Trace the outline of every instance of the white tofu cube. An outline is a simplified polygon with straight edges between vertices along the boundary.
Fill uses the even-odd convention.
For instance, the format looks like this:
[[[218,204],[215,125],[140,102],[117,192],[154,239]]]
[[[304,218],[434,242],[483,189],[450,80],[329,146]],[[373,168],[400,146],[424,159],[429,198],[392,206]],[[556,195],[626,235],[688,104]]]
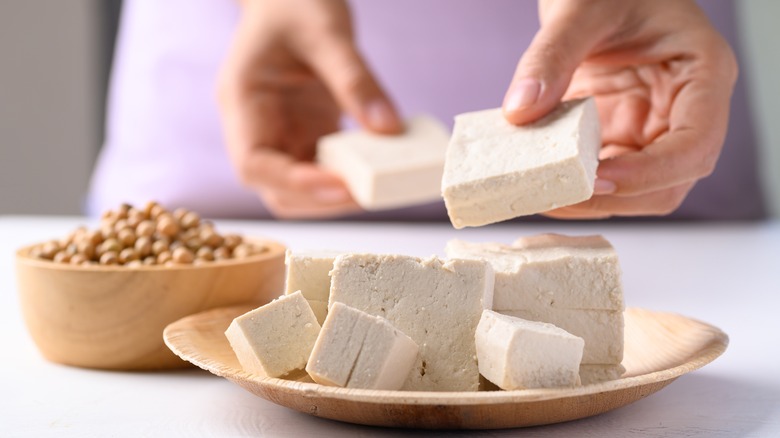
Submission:
[[[351,254],[336,257],[331,279],[330,307],[338,301],[373,315],[384,317],[398,329],[414,340],[420,348],[419,357],[402,389],[433,391],[477,391],[479,379],[474,341],[474,333],[483,309],[492,307],[493,273],[488,264],[482,261],[458,260],[443,261],[434,257],[427,259],[396,255]]]
[[[285,295],[267,304],[234,319],[225,333],[240,363],[246,372],[272,377],[284,376],[294,370],[303,369],[311,352],[320,330],[320,326],[308,303],[299,291],[289,295]]]
[[[440,187],[449,134],[445,127],[435,119],[425,116],[419,116],[408,120],[404,133],[397,135],[384,135],[363,131],[339,132],[322,137],[317,144],[317,161],[323,166],[342,176],[356,202],[366,210],[379,210],[406,206],[438,200],[441,196]]]
[[[326,385],[352,388],[396,390],[401,388],[417,359],[418,347],[414,341],[391,325],[386,319],[371,315],[336,301],[332,307],[320,333],[305,369],[315,382]]]
[[[542,119],[524,126],[515,126],[506,121],[500,108],[456,115],[453,135],[448,146],[441,188],[450,219],[454,227],[479,226],[569,205],[589,199],[593,192],[601,140],[599,120],[595,102],[592,98],[564,102]]]
[[[525,310],[554,308],[622,311],[624,307],[621,273],[618,257],[613,247],[602,236],[566,236],[554,234],[546,234],[519,239],[513,246],[496,243],[473,243],[457,240],[448,241],[445,251],[448,257],[486,260],[491,264],[496,274],[493,309],[498,311],[521,309]]]
[[[547,309],[521,310],[497,310],[499,313],[532,321],[537,321],[553,324],[584,340],[585,344],[582,360],[582,364],[620,364],[623,358],[624,346],[624,326],[623,311],[617,311],[549,308]]]
[[[475,333],[476,349],[480,373],[487,379],[501,388],[506,390],[559,387],[572,387],[580,384],[579,369],[585,341],[551,324],[528,321],[522,319],[500,314],[490,310],[484,310]]]

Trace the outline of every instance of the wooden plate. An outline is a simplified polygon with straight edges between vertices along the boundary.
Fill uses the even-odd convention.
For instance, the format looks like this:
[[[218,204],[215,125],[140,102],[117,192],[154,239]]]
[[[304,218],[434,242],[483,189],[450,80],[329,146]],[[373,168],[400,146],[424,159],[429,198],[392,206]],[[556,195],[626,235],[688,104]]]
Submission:
[[[569,389],[548,389],[472,392],[427,392],[360,390],[330,387],[315,384],[303,373],[294,380],[260,377],[243,371],[223,333],[233,318],[253,308],[244,306],[216,309],[187,317],[169,325],[164,332],[165,342],[172,351],[184,359],[216,375],[224,377],[256,395],[283,406],[316,416],[359,424],[394,427],[459,429],[494,429],[549,424],[593,416],[626,405],[658,391],[680,376],[708,364],[724,352],[728,343],[728,336],[716,327],[679,315],[632,308],[625,311],[625,352],[623,364],[627,371],[622,379]]]

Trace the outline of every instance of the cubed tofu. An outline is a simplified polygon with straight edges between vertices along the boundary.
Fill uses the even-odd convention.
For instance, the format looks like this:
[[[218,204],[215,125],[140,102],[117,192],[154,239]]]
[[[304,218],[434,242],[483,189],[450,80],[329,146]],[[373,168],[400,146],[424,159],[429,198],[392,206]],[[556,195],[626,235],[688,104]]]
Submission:
[[[435,257],[424,259],[399,255],[351,254],[336,257],[331,278],[330,307],[338,301],[373,315],[383,317],[418,344],[420,351],[414,368],[401,389],[432,391],[477,391],[479,379],[474,342],[474,332],[483,310],[491,307],[494,275],[489,265],[485,261],[457,260],[444,261]]]
[[[623,311],[618,311],[549,308],[548,309],[522,310],[497,310],[502,314],[529,320],[553,324],[584,340],[585,344],[582,360],[582,364],[620,364],[623,358],[624,346],[624,326]]]
[[[598,112],[592,97],[562,103],[548,115],[535,122],[521,126],[510,124],[499,108],[456,115],[453,133],[447,150],[441,189],[450,219],[454,227],[479,226],[546,211],[588,200],[593,192],[601,140]]]
[[[285,295],[263,306],[235,318],[227,329],[225,334],[239,361],[245,371],[263,376],[276,377],[284,376],[295,370],[304,369],[321,328],[307,301],[299,291],[289,295]]]
[[[580,384],[579,369],[585,341],[551,324],[529,321],[505,315],[489,310],[484,310],[475,333],[476,348],[480,374],[500,388],[507,390],[560,387],[572,387]]]
[[[317,144],[317,161],[324,167],[333,171],[342,177],[357,203],[366,210],[377,210],[401,207],[433,201],[440,199],[440,187],[449,134],[443,124],[431,117],[419,116],[411,119],[406,123],[405,131],[398,135],[385,135],[363,131],[344,131],[322,137]]]
[[[410,373],[417,358],[418,346],[414,341],[391,325],[386,319],[371,315],[338,302],[332,306],[319,335],[307,365],[306,370],[315,382],[326,385],[352,388],[394,390],[400,389]]]

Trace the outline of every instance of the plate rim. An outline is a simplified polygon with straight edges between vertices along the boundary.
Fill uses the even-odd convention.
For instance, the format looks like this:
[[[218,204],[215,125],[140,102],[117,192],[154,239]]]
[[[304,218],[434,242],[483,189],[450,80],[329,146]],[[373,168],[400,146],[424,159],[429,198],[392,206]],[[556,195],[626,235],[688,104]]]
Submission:
[[[178,331],[192,320],[202,320],[211,315],[230,313],[237,316],[255,307],[249,305],[216,308],[184,317],[168,325],[163,332],[165,344],[179,357],[217,376],[225,378],[238,384],[245,383],[310,398],[323,397],[361,403],[393,403],[411,405],[434,405],[461,406],[537,402],[574,397],[579,397],[630,389],[652,384],[668,383],[683,375],[701,368],[721,356],[728,347],[729,337],[724,331],[708,323],[676,313],[650,310],[636,307],[627,307],[625,313],[640,312],[676,317],[699,324],[711,332],[711,338],[696,354],[684,363],[653,372],[570,388],[554,388],[484,391],[418,391],[380,390],[330,387],[315,383],[260,376],[231,368],[232,374],[220,368],[220,362],[208,359],[193,359],[194,352],[183,349],[176,343]]]

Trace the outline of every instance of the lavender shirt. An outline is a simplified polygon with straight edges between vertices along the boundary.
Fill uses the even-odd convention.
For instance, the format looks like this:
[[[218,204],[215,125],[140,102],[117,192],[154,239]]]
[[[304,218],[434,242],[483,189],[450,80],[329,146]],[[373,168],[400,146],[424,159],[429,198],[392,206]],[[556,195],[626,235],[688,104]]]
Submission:
[[[96,215],[123,202],[140,204],[153,198],[170,207],[187,207],[210,217],[261,218],[270,216],[256,195],[241,186],[226,155],[215,100],[215,79],[240,13],[232,0],[164,0],[125,0],[117,45],[108,104],[107,137],[94,172],[87,203],[88,213]],[[499,106],[518,60],[538,27],[536,2],[511,0],[434,0],[354,1],[352,5],[359,46],[404,116],[428,112],[451,126],[454,114]],[[715,174],[699,182],[678,211],[670,218],[755,219],[765,214],[756,174],[755,142],[743,82],[738,82],[733,102],[728,138]],[[360,219],[445,220],[446,214],[441,202],[429,205],[360,215]],[[738,52],[732,0],[702,2],[713,22]]]

